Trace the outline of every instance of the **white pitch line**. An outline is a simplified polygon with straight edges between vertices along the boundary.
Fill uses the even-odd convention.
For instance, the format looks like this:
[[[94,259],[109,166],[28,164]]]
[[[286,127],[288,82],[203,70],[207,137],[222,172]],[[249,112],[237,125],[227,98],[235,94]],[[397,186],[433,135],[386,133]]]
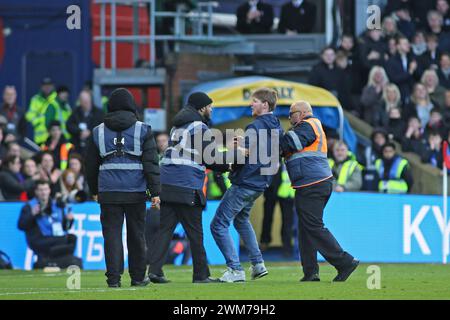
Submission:
[[[20,295],[37,294],[44,294],[63,293],[84,293],[97,292],[101,293],[105,292],[126,291],[136,291],[139,289],[131,289],[133,288],[125,289],[127,288],[121,289],[115,288],[113,289],[91,289],[71,290],[47,291],[41,291],[21,292],[14,292],[0,293],[0,296]]]

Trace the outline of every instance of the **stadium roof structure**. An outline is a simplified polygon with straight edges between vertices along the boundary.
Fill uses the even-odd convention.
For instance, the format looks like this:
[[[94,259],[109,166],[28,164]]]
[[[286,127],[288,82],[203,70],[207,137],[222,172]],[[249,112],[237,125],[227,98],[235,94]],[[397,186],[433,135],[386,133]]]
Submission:
[[[247,76],[207,82],[198,85],[192,88],[189,94],[193,92],[200,91],[207,93],[213,101],[213,106],[212,121],[213,125],[218,125],[237,120],[246,117],[251,117],[250,98],[253,91],[259,88],[266,87],[275,89],[278,94],[278,102],[277,107],[274,113],[280,117],[288,117],[290,105],[296,101],[303,100],[308,101],[313,108],[314,115],[321,120],[325,127],[337,130],[347,143],[352,151],[356,149],[356,136],[348,122],[345,118],[339,100],[330,92],[321,88],[297,82],[282,80],[270,77],[256,76]]]

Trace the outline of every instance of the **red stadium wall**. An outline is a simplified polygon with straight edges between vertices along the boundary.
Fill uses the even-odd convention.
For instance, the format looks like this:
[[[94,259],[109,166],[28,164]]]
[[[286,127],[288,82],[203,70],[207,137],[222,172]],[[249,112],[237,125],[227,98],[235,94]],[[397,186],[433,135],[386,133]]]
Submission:
[[[144,100],[148,101],[144,107],[151,108],[160,108],[162,103],[161,90],[159,87],[150,87],[145,90],[137,88],[129,87],[128,89],[132,92],[138,105],[143,105]],[[117,5],[116,12],[116,35],[133,35],[133,9],[131,6]],[[118,42],[116,46],[117,52],[116,62],[117,68],[133,68],[135,64],[133,60],[133,45],[129,43]],[[92,31],[93,37],[100,35],[100,10],[101,6],[92,2],[91,7]],[[139,7],[139,35],[148,35],[150,31],[149,24],[149,19],[147,7]],[[92,59],[98,68],[100,65],[100,42],[92,41]],[[139,44],[139,59],[150,60],[150,51],[148,43]],[[111,13],[111,6],[106,6],[105,14],[106,20],[106,35],[111,35],[111,25],[110,21]],[[105,62],[108,69],[111,65],[111,45],[107,42],[105,47],[106,57]]]

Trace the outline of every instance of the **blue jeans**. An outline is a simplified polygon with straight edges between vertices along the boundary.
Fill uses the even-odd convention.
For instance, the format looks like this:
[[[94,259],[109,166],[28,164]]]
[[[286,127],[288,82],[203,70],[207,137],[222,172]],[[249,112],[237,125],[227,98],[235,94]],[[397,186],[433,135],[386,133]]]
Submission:
[[[234,185],[232,185],[225,193],[221,202],[211,223],[211,232],[218,246],[225,258],[227,266],[235,270],[243,270],[232,238],[229,232],[229,227],[232,221],[235,227],[244,243],[246,248],[249,253],[249,258],[253,265],[263,262],[262,256],[254,230],[249,219],[251,209],[255,201],[262,193]]]

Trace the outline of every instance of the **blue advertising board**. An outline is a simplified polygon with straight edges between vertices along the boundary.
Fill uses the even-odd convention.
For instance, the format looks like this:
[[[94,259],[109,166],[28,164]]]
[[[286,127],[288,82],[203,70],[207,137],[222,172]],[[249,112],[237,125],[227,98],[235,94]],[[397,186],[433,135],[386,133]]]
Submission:
[[[77,236],[77,245],[75,251],[75,255],[83,258],[83,267],[88,270],[105,269],[104,256],[104,245],[100,220],[100,208],[98,204],[93,202],[87,202],[82,204],[76,204],[72,205],[72,212],[75,218],[75,222],[70,232]],[[17,223],[23,203],[0,203],[0,249],[9,255],[15,268],[30,270],[32,267],[34,257],[31,250],[27,248],[24,232],[17,229]],[[209,264],[225,264],[225,261],[212,236],[210,230],[210,224],[219,203],[218,201],[210,201],[203,215],[204,244]],[[231,234],[237,248],[239,243],[239,238],[237,233],[233,226],[231,226]],[[126,234],[126,229],[124,225],[123,239],[125,258],[127,262]],[[177,258],[176,262],[182,260]]]
[[[362,193],[333,193],[324,213],[325,224],[336,237],[344,249],[363,262],[408,263],[442,263],[444,246],[448,254],[450,224],[445,220],[442,208],[442,197],[436,196],[406,195],[389,195]],[[83,257],[85,269],[104,269],[103,241],[99,217],[99,206],[94,203],[86,203],[72,206],[76,221],[72,230],[78,237],[76,255]],[[1,221],[0,228],[0,249],[10,255],[15,267],[29,269],[31,265],[31,251],[27,251],[24,234],[17,229],[17,221],[21,205],[16,203],[0,203]],[[209,225],[219,203],[218,201],[209,201],[208,206],[203,215],[204,237],[209,264],[224,264],[224,260],[211,235]],[[232,233],[236,244],[239,240],[236,232],[233,228]]]

